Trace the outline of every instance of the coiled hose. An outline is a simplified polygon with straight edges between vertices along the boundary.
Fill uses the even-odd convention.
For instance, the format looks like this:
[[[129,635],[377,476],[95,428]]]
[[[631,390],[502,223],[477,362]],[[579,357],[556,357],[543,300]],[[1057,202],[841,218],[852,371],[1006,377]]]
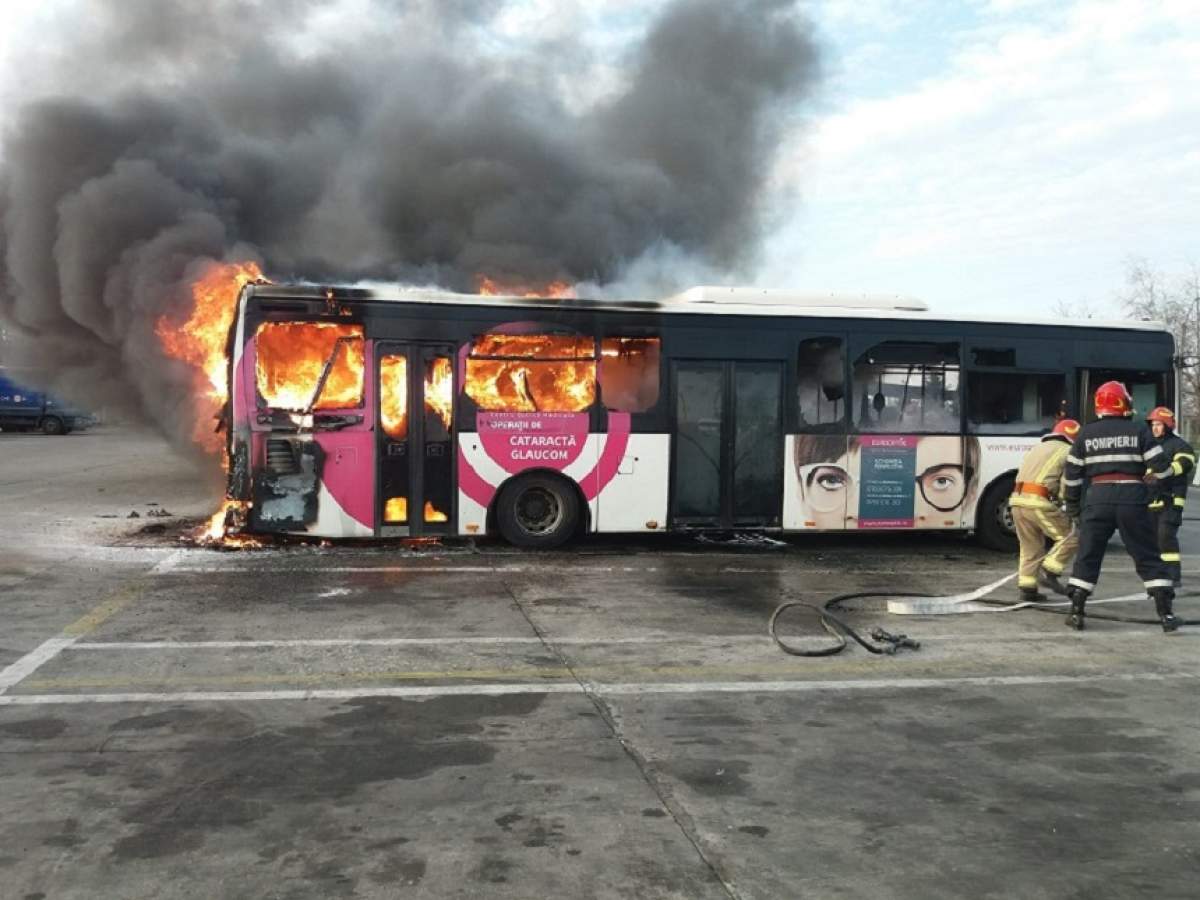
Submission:
[[[770,617],[768,629],[771,638],[778,647],[790,656],[817,657],[831,656],[841,652],[848,646],[847,636],[873,654],[880,655],[894,655],[898,649],[919,649],[919,642],[900,634],[892,634],[877,626],[870,633],[871,643],[846,622],[830,611],[839,604],[848,600],[875,598],[904,599],[933,599],[949,595],[885,592],[852,592],[835,596],[821,606],[800,600],[790,600],[779,605]],[[784,611],[798,607],[806,608],[815,612],[823,628],[837,643],[812,650],[804,650],[786,643],[777,633],[777,624]],[[1065,616],[1070,612],[1069,607],[1055,607],[975,598],[971,601],[993,606],[1029,609]],[[1159,625],[1159,620],[1101,613],[1087,612],[1086,618],[1134,624]],[[1180,619],[1180,626],[1200,625],[1200,621]]]

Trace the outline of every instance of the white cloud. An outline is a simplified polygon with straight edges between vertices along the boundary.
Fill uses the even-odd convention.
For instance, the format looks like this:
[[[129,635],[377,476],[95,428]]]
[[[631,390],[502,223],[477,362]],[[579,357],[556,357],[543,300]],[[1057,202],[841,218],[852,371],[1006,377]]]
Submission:
[[[817,123],[816,132],[793,149],[781,167],[780,179],[798,186],[807,199],[800,219],[776,237],[764,281],[796,283],[796,264],[823,286],[843,275],[859,280],[904,279],[877,287],[927,293],[939,306],[970,301],[1000,309],[1051,303],[1065,291],[1101,295],[1128,253],[1181,259],[1200,228],[1200,159],[1200,92],[1200,4],[1117,2],[993,7],[980,19],[962,22],[946,43],[953,48],[935,74],[873,99],[850,99]]]

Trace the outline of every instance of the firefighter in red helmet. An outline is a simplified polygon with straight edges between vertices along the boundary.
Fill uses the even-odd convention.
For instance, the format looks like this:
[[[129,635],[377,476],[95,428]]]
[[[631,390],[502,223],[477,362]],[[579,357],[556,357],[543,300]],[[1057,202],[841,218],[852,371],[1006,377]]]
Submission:
[[[1170,476],[1151,485],[1149,509],[1155,522],[1160,557],[1170,572],[1174,588],[1181,585],[1181,558],[1178,531],[1182,523],[1188,486],[1196,464],[1196,455],[1192,447],[1175,432],[1176,422],[1174,412],[1165,406],[1155,408],[1147,417],[1152,433],[1170,462],[1171,470]]]
[[[1118,531],[1155,606],[1164,632],[1174,632],[1180,625],[1173,613],[1174,592],[1170,573],[1160,557],[1148,504],[1149,496],[1145,480],[1160,481],[1172,476],[1171,461],[1144,423],[1133,419],[1133,400],[1122,383],[1111,381],[1100,386],[1095,395],[1095,409],[1099,419],[1081,428],[1068,455],[1064,472],[1066,513],[1080,522],[1080,546],[1067,587],[1072,607],[1067,625],[1081,631],[1084,627],[1085,605],[1098,580],[1105,551],[1114,530]]]
[[[1021,601],[1039,602],[1047,598],[1038,591],[1039,583],[1060,594],[1066,594],[1067,590],[1060,580],[1078,545],[1078,532],[1060,507],[1064,490],[1063,473],[1070,447],[1081,427],[1074,419],[1062,419],[1025,455],[1017,474],[1010,507],[1020,547],[1018,584]],[[1053,542],[1050,551],[1046,550],[1046,538]]]

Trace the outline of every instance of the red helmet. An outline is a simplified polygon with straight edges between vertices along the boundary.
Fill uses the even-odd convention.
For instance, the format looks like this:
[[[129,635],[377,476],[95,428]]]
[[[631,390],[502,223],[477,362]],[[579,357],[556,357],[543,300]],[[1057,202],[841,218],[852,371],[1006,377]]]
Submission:
[[[1100,385],[1095,394],[1095,410],[1098,416],[1131,416],[1133,412],[1132,398],[1124,385],[1117,381],[1110,381]]]
[[[1176,429],[1176,420],[1174,412],[1171,409],[1164,406],[1158,406],[1147,417],[1147,421],[1152,422],[1160,422],[1168,428],[1172,430]]]
[[[1073,442],[1081,427],[1079,422],[1073,419],[1067,418],[1057,422],[1052,430],[1052,434],[1064,436],[1068,441]]]

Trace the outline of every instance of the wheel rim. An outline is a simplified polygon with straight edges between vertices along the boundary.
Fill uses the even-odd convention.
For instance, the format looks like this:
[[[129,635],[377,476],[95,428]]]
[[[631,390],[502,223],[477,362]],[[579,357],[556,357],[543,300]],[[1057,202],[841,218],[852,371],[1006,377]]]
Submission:
[[[1015,536],[1015,525],[1008,500],[1006,499],[996,506],[996,520],[1001,529],[1007,534],[1011,536]]]
[[[515,507],[515,517],[517,525],[529,535],[545,535],[553,532],[561,525],[565,512],[563,503],[556,493],[544,487],[532,487],[522,492],[517,499]]]

